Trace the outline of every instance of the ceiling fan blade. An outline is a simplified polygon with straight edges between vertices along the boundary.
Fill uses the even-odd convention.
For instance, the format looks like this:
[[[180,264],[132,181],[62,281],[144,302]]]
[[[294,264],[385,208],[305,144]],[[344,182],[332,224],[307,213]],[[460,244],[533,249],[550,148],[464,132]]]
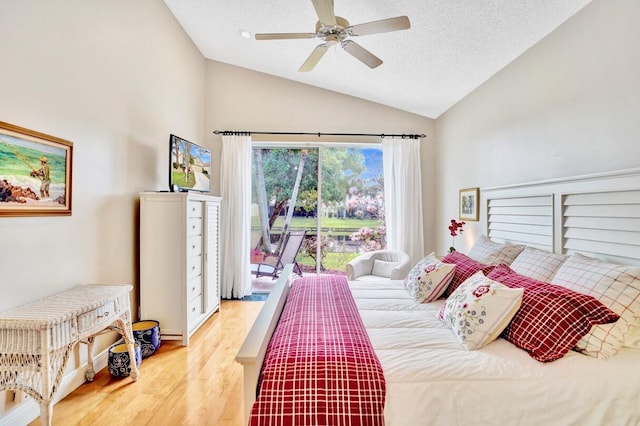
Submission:
[[[332,26],[337,25],[336,19],[334,11],[334,7],[333,0],[311,0],[318,16],[320,23],[328,26]]]
[[[314,69],[317,64],[327,51],[331,45],[327,43],[321,44],[316,47],[309,56],[299,69],[299,72],[308,72]]]
[[[342,43],[342,47],[350,54],[362,62],[370,68],[375,68],[381,65],[383,61],[361,46],[351,40],[347,40]]]
[[[289,39],[302,39],[315,38],[317,34],[313,33],[265,33],[261,34],[255,34],[255,40],[268,40]]]
[[[398,17],[385,19],[351,26],[347,28],[348,35],[358,36],[381,33],[394,31],[408,29],[410,28],[410,22],[408,16],[400,16]]]

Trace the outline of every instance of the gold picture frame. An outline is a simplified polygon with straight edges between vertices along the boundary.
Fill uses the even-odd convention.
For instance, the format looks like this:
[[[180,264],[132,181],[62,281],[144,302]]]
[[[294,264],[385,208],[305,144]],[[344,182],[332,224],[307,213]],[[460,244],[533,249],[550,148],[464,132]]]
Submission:
[[[459,190],[459,219],[465,221],[479,221],[479,188],[468,188]]]
[[[0,216],[30,216],[71,215],[72,163],[73,143],[63,139],[0,121],[0,192]]]

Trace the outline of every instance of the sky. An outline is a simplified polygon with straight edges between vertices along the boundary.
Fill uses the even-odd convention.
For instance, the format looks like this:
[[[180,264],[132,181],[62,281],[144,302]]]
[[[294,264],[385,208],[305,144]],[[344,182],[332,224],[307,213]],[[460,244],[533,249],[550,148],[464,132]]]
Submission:
[[[365,157],[365,164],[367,169],[362,174],[363,178],[367,179],[378,176],[378,175],[383,173],[382,152],[381,148],[367,148],[361,150]]]

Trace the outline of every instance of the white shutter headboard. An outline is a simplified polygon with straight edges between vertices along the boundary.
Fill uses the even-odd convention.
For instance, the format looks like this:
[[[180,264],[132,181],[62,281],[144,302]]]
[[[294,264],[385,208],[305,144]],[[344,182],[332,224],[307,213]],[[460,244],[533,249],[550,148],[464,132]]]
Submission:
[[[495,198],[489,199],[487,212],[488,220],[487,236],[494,241],[528,245],[548,251],[552,251],[553,247],[553,195],[538,195],[536,196],[528,196],[504,198]]]
[[[566,254],[578,252],[613,262],[640,265],[640,169],[628,170],[498,187],[481,188],[480,221],[486,235],[494,241],[524,244],[552,252]]]
[[[569,194],[563,195],[563,248],[565,253],[579,252],[597,257],[618,258],[626,264],[640,258],[640,190],[636,190]]]

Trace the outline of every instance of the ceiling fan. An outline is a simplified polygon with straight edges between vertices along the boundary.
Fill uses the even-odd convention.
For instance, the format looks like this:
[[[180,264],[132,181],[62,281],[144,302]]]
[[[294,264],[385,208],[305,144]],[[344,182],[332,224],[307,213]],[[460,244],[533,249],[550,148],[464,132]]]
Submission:
[[[358,36],[410,29],[410,22],[407,16],[401,16],[351,26],[347,20],[334,14],[333,0],[311,0],[319,19],[314,33],[268,33],[255,35],[256,40],[298,39],[319,38],[326,41],[316,47],[299,69],[300,72],[312,71],[330,47],[339,44],[350,54],[372,69],[381,65],[383,61],[363,47],[347,37]]]

